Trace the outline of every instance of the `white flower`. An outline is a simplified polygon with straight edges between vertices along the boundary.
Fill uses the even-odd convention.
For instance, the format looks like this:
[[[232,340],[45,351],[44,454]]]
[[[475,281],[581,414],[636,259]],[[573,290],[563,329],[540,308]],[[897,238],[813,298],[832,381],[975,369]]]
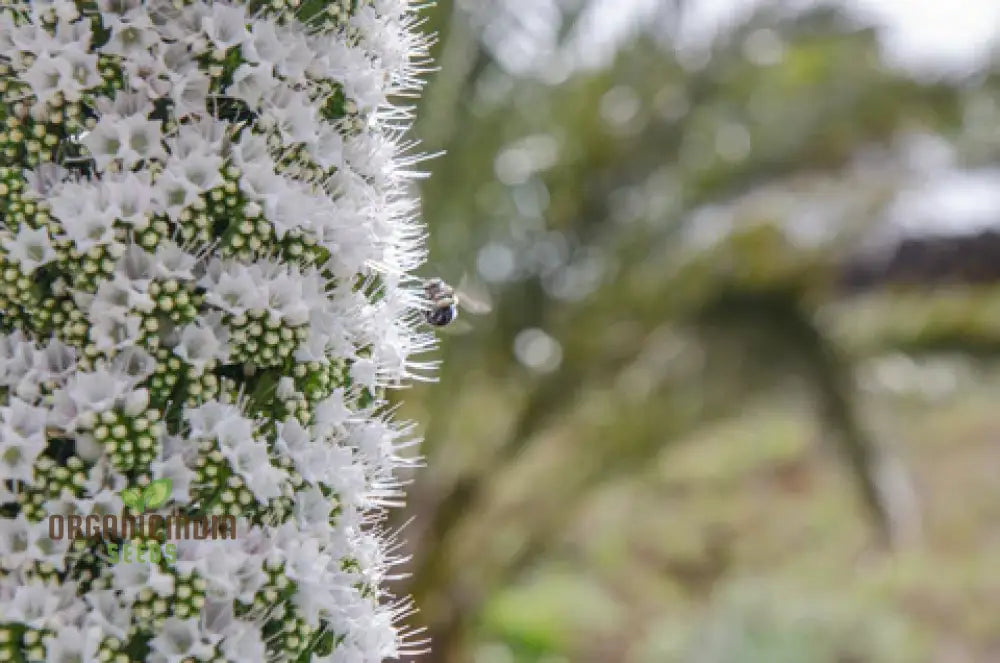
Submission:
[[[127,283],[126,288],[147,292],[149,284],[156,275],[156,265],[151,254],[135,244],[130,244],[123,253],[116,266],[115,273],[122,276]]]
[[[48,233],[44,228],[34,229],[24,225],[19,230],[14,239],[4,239],[3,245],[11,257],[18,262],[25,273],[30,274],[40,266],[44,265],[56,259],[57,255]]]
[[[330,561],[320,548],[321,543],[317,538],[301,531],[293,522],[286,522],[273,532],[273,542],[286,566],[286,573],[290,579],[297,581],[308,582],[323,576],[326,563]]]
[[[167,156],[160,139],[161,130],[159,121],[149,120],[140,115],[135,115],[120,119],[117,129],[119,134],[121,146],[118,153],[118,158],[121,158],[125,167],[129,168],[135,165],[141,160],[154,158],[164,160]]]
[[[245,171],[255,165],[259,166],[263,170],[267,170],[280,179],[274,172],[274,165],[268,150],[266,138],[260,135],[244,133],[236,143],[231,147],[230,152],[233,162]],[[241,179],[241,184],[245,177]]]
[[[89,27],[83,24],[59,22],[54,38],[45,31],[31,33],[20,31],[20,41],[16,36],[14,40],[22,50],[33,52],[36,56],[35,60],[23,75],[23,80],[29,84],[40,103],[46,103],[57,93],[61,93],[66,100],[77,101],[81,98],[81,92],[100,83],[96,65],[97,61],[96,55],[87,52],[90,38]]]
[[[203,640],[198,624],[198,620],[193,618],[184,620],[171,617],[165,621],[149,644],[152,654],[150,660],[159,663],[182,663],[185,659],[192,658],[197,659],[210,656],[212,652],[212,646]]]
[[[64,221],[66,236],[73,241],[77,250],[81,253],[85,253],[96,246],[109,244],[113,238],[113,226],[115,219],[112,215],[89,204],[78,216],[60,215],[60,219]]]
[[[234,621],[226,633],[221,645],[223,653],[229,660],[238,661],[262,661],[266,659],[266,649],[259,630],[253,625],[240,621]]]
[[[181,159],[172,159],[167,163],[166,172],[185,182],[190,190],[196,193],[202,193],[223,184],[223,179],[219,171],[224,161],[220,156],[206,153],[192,153]]]
[[[58,590],[54,591],[39,580],[35,580],[29,583],[20,585],[16,588],[12,599],[4,604],[4,619],[10,621],[21,622],[33,628],[43,628],[55,622],[60,609],[67,601],[67,592]]]
[[[172,156],[182,160],[192,155],[212,155],[217,153],[223,148],[223,144],[231,133],[231,126],[225,122],[219,120],[212,117],[203,116],[196,120],[186,123],[179,128],[175,137],[168,143]]]
[[[62,91],[64,98],[70,101],[80,101],[83,92],[101,84],[102,80],[98,71],[98,60],[95,54],[68,49],[62,54],[69,66],[69,78],[63,81],[64,86]]]
[[[289,400],[297,395],[295,388],[294,378],[290,376],[282,376],[278,381],[276,391],[276,397],[281,400]]]
[[[56,45],[55,49],[65,56],[78,52],[88,52],[91,47],[92,32],[90,24],[85,21],[75,21],[79,16],[78,10],[73,17],[68,16],[75,10],[65,7],[61,12],[58,8],[53,7],[57,15],[63,14],[62,20],[56,22],[54,41]],[[40,7],[47,3],[41,3],[33,6]]]
[[[310,103],[308,97],[305,92],[294,90],[286,86],[274,88],[262,102],[263,112],[267,118],[271,119],[282,136],[288,143],[314,143],[319,132],[319,125],[317,119],[317,111],[314,105]]]
[[[104,11],[102,15],[103,22],[111,31],[111,37],[108,43],[102,49],[109,53],[127,58],[139,56],[149,52],[150,48],[160,40],[148,14],[144,12],[129,12],[127,18],[112,12]]]
[[[195,2],[186,5],[181,9],[170,11],[170,7],[162,5],[157,8],[161,10],[151,17],[156,25],[161,35],[167,39],[179,41],[196,52],[205,50],[208,46],[201,29],[203,19],[210,14],[210,2]]]
[[[240,427],[235,437],[239,438],[252,436],[254,427],[253,422],[243,417],[241,410],[235,405],[221,403],[217,401],[209,401],[199,406],[185,408],[184,418],[189,427],[192,436],[198,438],[213,438],[236,425]]]
[[[123,349],[134,345],[140,336],[143,319],[137,315],[131,315],[123,311],[115,310],[110,307],[103,306],[96,300],[91,310],[94,319],[90,332],[90,337],[98,350],[106,351]]]
[[[332,471],[340,465],[335,460],[336,448],[325,444],[321,444],[313,441],[307,429],[296,419],[292,418],[278,424],[279,435],[276,444],[277,448],[292,459],[298,472],[309,483],[328,482]]]
[[[3,446],[0,452],[0,478],[7,480],[18,480],[30,483],[33,479],[32,466],[39,455],[46,447],[45,431],[47,412],[45,408],[33,406],[15,397],[8,406],[0,408],[0,437],[3,441]]]
[[[120,406],[124,414],[132,416],[137,416],[146,410],[149,404],[149,391],[144,388],[139,388],[126,393],[121,401]]]
[[[269,159],[258,162],[250,161],[242,166],[244,173],[240,183],[240,188],[250,200],[263,201],[267,204],[267,213],[271,214],[276,201],[281,200],[292,191],[292,186],[283,178],[275,173],[274,164]],[[246,159],[252,159],[252,151],[248,148],[245,152],[237,153],[233,158]],[[288,223],[282,223],[281,228],[287,232]]]
[[[104,115],[80,142],[86,147],[90,155],[94,160],[99,171],[104,171],[113,160],[118,159],[125,148],[119,128],[120,118]]]
[[[104,183],[107,189],[107,201],[109,213],[119,220],[138,230],[143,230],[148,226],[150,214],[157,211],[153,205],[153,194],[149,174],[128,172],[114,178],[106,178]]]
[[[368,500],[368,485],[363,466],[357,461],[352,451],[344,446],[335,446],[328,455],[328,462],[327,481],[337,494],[343,503],[356,507],[362,507]]]
[[[283,58],[275,62],[279,74],[290,79],[300,79],[304,77],[305,72],[316,59],[317,53],[309,45],[304,35],[300,32],[285,31],[282,37],[286,47]]]
[[[260,284],[246,268],[236,263],[231,262],[213,261],[209,266],[199,285],[206,288],[206,302],[234,315],[241,315],[252,309],[260,309],[266,307],[266,293],[261,291]]]
[[[274,22],[267,20],[254,21],[249,40],[243,44],[242,51],[244,55],[249,61],[261,64],[272,68],[275,63],[283,62],[289,49],[287,42],[287,34],[279,34],[279,27]]]
[[[29,558],[30,534],[31,525],[22,514],[16,518],[8,518],[0,519],[0,567],[10,571],[21,567]]]
[[[232,603],[231,601],[215,600],[209,598],[206,602],[201,614],[201,627],[208,633],[215,635],[219,635],[225,638],[227,634],[238,628],[235,622],[235,618]]]
[[[326,398],[318,404],[315,411],[314,426],[318,435],[324,437],[341,428],[351,416],[351,411],[345,404],[345,389],[337,388]]]
[[[363,358],[356,361],[351,368],[351,375],[355,384],[371,389],[374,388],[377,382],[376,365],[371,359]]]
[[[115,93],[114,98],[110,99],[101,96],[95,100],[95,104],[102,116],[118,116],[122,117],[139,116],[146,118],[154,111],[154,105],[147,95],[139,91],[131,90],[123,90]]]
[[[241,6],[228,6],[221,3],[212,3],[210,14],[201,19],[202,28],[215,47],[221,50],[226,50],[242,43],[249,38],[249,33],[246,27],[247,17],[245,8]]]
[[[198,259],[185,251],[178,245],[170,241],[164,241],[159,244],[154,255],[153,264],[153,272],[157,278],[168,280],[172,279],[179,280],[191,280],[195,278],[194,270]]]
[[[15,329],[0,338],[0,502],[22,501],[18,514],[0,516],[0,601],[5,622],[51,630],[40,644],[44,661],[96,661],[98,645],[113,636],[128,650],[148,645],[148,661],[166,663],[223,655],[236,661],[299,659],[288,640],[262,631],[265,618],[288,619],[284,606],[258,606],[273,580],[309,624],[338,635],[329,660],[376,662],[398,655],[397,612],[384,598],[388,545],[377,526],[382,508],[397,501],[406,427],[390,423],[387,401],[372,388],[406,376],[427,337],[402,286],[423,255],[401,132],[409,111],[387,105],[418,88],[412,57],[424,43],[409,33],[414,23],[407,0],[379,0],[333,14],[319,13],[304,26],[295,11],[223,1],[101,0],[84,16],[72,0],[41,0],[0,15],[0,48],[5,56],[8,99],[27,122],[15,129],[44,148],[17,151],[4,164],[25,186],[0,188],[0,206],[19,212],[0,232],[0,260],[33,279],[31,297],[0,300],[0,317]],[[177,560],[114,563],[100,546],[84,562],[101,581],[81,588],[65,573],[40,584],[28,572],[82,568],[69,536],[51,539],[45,515],[73,519],[118,515],[145,479],[170,479],[170,509],[237,515],[237,540],[176,540]],[[330,103],[330,94],[346,95],[343,113]],[[67,131],[40,133],[58,117]],[[235,600],[256,606],[238,618]]]
[[[169,478],[172,482],[172,497],[180,503],[187,502],[190,498],[190,487],[196,476],[194,471],[186,466],[184,458],[179,454],[170,455],[166,460],[157,460],[152,462],[150,468],[154,478]]]
[[[182,540],[178,542],[178,557],[185,569],[197,571],[207,582],[206,594],[212,601],[229,601],[238,600],[252,603],[254,595],[267,583],[267,574],[262,570],[259,558],[238,549],[225,549],[225,554],[219,554],[223,549],[215,542],[209,540]]]
[[[129,383],[117,375],[102,368],[92,372],[75,374],[68,379],[65,386],[57,390],[53,395],[53,406],[50,412],[49,423],[66,431],[74,430],[78,424],[92,422],[94,414],[108,410],[119,399],[124,395]]]
[[[352,98],[356,99],[360,109],[370,110],[377,108],[386,104],[386,98],[384,90],[379,80],[380,72],[375,68],[363,65],[352,72],[345,82],[345,89]]]
[[[24,172],[28,187],[26,194],[30,197],[36,199],[48,198],[52,190],[59,184],[69,179],[69,171],[58,165],[49,163],[39,164],[36,169]]]
[[[30,85],[32,91],[40,103],[47,103],[57,94],[62,92],[72,83],[72,68],[70,62],[63,58],[52,57],[46,53],[40,53],[33,63],[23,75],[23,80]]]
[[[14,396],[26,401],[33,402],[38,399],[40,383],[44,380],[44,373],[36,368],[37,351],[34,345],[26,340],[19,331],[10,336],[0,335],[0,384],[10,389]]]
[[[169,596],[174,590],[174,579],[173,575],[165,573],[156,565],[139,562],[125,562],[121,559],[118,564],[112,566],[112,589],[118,592],[123,599],[131,603],[143,589],[148,588],[162,596]]]
[[[100,284],[90,304],[91,315],[97,320],[109,315],[116,316],[124,316],[132,309],[145,313],[151,313],[155,307],[155,303],[145,290],[144,283],[133,281],[120,272]]]
[[[154,198],[157,205],[166,212],[172,220],[179,220],[183,211],[188,208],[198,199],[199,189],[185,177],[172,169],[159,174],[155,183]]]
[[[321,126],[318,131],[316,141],[309,146],[310,155],[321,167],[330,168],[343,162],[344,139],[340,132],[326,126]]]
[[[85,595],[84,599],[91,608],[85,618],[85,626],[96,627],[103,633],[109,636],[124,640],[130,627],[131,617],[131,607],[120,599],[113,590],[94,590]]]
[[[64,219],[69,222],[87,211],[92,205],[92,199],[95,198],[96,188],[85,182],[80,182],[67,179],[51,183],[51,178],[59,175],[59,173],[44,172],[40,170],[36,175],[38,197],[45,197],[49,204],[55,217],[60,220]]]
[[[203,110],[210,90],[211,78],[200,71],[196,70],[182,74],[172,74],[170,77],[169,96],[175,106],[178,116],[183,117]]]
[[[111,367],[114,374],[124,381],[127,388],[131,389],[152,375],[155,370],[155,359],[147,352],[139,347],[127,348],[116,354],[112,362]]]
[[[126,86],[151,98],[156,99],[164,96],[169,89],[169,84],[166,79],[166,74],[162,60],[158,56],[158,49],[152,49],[148,51],[135,53],[121,63],[122,72],[126,82]]]
[[[329,528],[330,515],[335,505],[317,487],[313,486],[295,493],[294,509],[295,517],[301,527],[305,530],[315,529],[324,530]]]
[[[161,50],[159,67],[162,71],[163,82],[155,84],[158,94],[167,95],[174,104],[177,117],[184,117],[203,110],[210,87],[211,79],[207,74],[198,68],[196,63],[192,62],[187,44],[180,42],[174,42]]]
[[[80,14],[75,2],[72,0],[55,0],[47,3],[51,8],[60,22],[65,22],[72,21],[78,18]],[[89,29],[89,25],[85,26]]]
[[[294,605],[304,614],[306,623],[314,627],[318,626],[321,618],[328,618],[336,612],[336,607],[338,602],[333,590],[328,584],[311,581],[317,575],[296,574],[301,583],[299,589],[293,598]],[[313,554],[311,550],[299,556],[304,561]],[[292,559],[289,564],[293,564],[300,559]]]
[[[271,318],[281,320],[292,326],[298,326],[307,322],[309,317],[309,306],[311,302],[305,297],[303,279],[294,273],[284,275],[280,275],[268,284],[267,293],[267,310]]]
[[[227,339],[229,334],[221,323],[221,317],[217,314],[211,318],[200,318],[185,326],[181,332],[179,344],[173,350],[175,354],[194,367],[199,374],[203,373],[206,365],[213,361],[224,361],[228,356]]]
[[[97,462],[89,473],[85,488],[92,497],[86,501],[89,503],[89,514],[102,516],[114,514],[120,514],[123,507],[123,503],[120,494],[121,489],[125,487],[125,478],[115,474],[104,458],[105,462]]]
[[[97,656],[102,634],[100,630],[88,629],[82,630],[72,626],[64,626],[53,635],[49,635],[44,638],[47,663],[87,663],[100,661]]]
[[[232,83],[227,89],[227,94],[244,101],[252,108],[258,107],[262,98],[276,88],[281,82],[273,76],[272,66],[258,65],[252,65],[244,63],[239,66],[233,74]]]
[[[349,347],[348,333],[344,326],[342,317],[333,311],[311,309],[309,320],[309,334],[305,342],[296,350],[296,358],[300,361],[308,361],[321,360],[330,353],[343,351],[344,348]]]
[[[60,382],[75,368],[76,356],[76,350],[57,339],[53,339],[41,350],[34,353],[33,370],[38,374],[40,381],[51,382]]]
[[[239,440],[230,438],[229,443],[222,450],[223,455],[230,463],[233,468],[244,480],[255,497],[260,500],[269,500],[281,495],[281,485],[285,479],[285,473],[270,463],[269,455],[266,444],[252,438],[246,438]]]

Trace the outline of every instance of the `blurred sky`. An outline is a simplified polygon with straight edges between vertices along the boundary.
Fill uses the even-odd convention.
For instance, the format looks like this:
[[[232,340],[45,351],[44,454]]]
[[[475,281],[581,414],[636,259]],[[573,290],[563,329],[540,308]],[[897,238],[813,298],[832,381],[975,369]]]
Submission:
[[[960,71],[977,66],[997,44],[1000,33],[1000,3],[995,0],[968,0],[952,3],[935,0],[852,0],[860,9],[885,21],[889,29],[884,39],[888,58],[912,65],[936,67],[940,66],[956,68]]]
[[[920,72],[963,74],[982,63],[1000,40],[1000,0],[967,0],[951,3],[940,0],[837,0],[833,3],[847,8],[859,18],[885,26],[883,44],[886,62]],[[538,67],[545,67],[544,76],[557,79],[565,75],[565,67],[552,68],[546,57],[552,56],[562,9],[581,5],[580,0],[502,0],[505,11],[487,30],[487,41],[492,41],[501,62],[517,74]],[[571,44],[573,66],[601,66],[612,56],[618,44],[629,37],[635,26],[648,23],[650,17],[677,4],[679,0],[589,0]],[[781,6],[797,11],[821,4],[821,0],[680,0],[685,7],[685,21],[670,39],[682,46],[698,46],[763,5]],[[477,6],[476,0],[466,0],[466,5]]]
[[[902,68],[918,76],[968,75],[983,65],[1000,46],[1000,0],[967,0],[951,3],[940,0],[841,0],[837,4],[846,7],[862,21],[881,26],[883,57],[888,65]],[[928,144],[915,144],[906,158],[915,171],[911,185],[904,190],[890,210],[888,235],[974,232],[1000,226],[1000,169],[987,169],[968,171],[956,168],[949,147],[926,136]],[[680,34],[682,44],[702,44],[769,0],[691,0],[687,24],[681,27]],[[802,10],[821,3],[817,0],[791,0],[788,5]],[[658,4],[658,0],[627,0],[647,6]],[[605,6],[617,5],[616,0],[599,0]]]
[[[885,26],[883,45],[887,62],[915,70],[955,73],[964,73],[983,62],[1000,37],[1000,3],[996,0],[966,0],[951,3],[940,0],[842,0],[838,4],[851,9],[859,16]],[[699,39],[764,4],[767,0],[693,0],[690,4],[692,19],[685,31],[690,30],[689,38]],[[799,8],[806,8],[820,4],[817,0],[795,0],[786,4]],[[656,4],[656,0],[626,0],[637,5]],[[621,5],[617,0],[600,0],[608,6]]]
[[[703,59],[705,46],[763,6],[780,7],[792,14],[825,3],[820,0],[503,0],[495,5],[492,0],[465,0],[467,7],[485,9],[484,37],[499,62],[513,74],[537,76],[555,85],[565,80],[574,69],[605,66],[640,26],[662,37],[695,67]],[[904,69],[919,77],[964,76],[974,72],[1000,49],[1000,0],[962,0],[952,3],[939,0],[833,0],[833,4],[846,8],[862,24],[880,25],[885,64]],[[1000,225],[1000,170],[967,171],[957,167],[948,145],[918,144],[904,156],[913,171],[913,181],[889,212],[887,234],[970,232]],[[561,20],[565,12],[583,7],[582,13],[562,46],[558,46]],[[994,127],[1000,108],[994,99],[983,99],[983,122]],[[757,50],[769,48],[779,58],[782,47],[776,36],[766,34],[757,40]],[[673,8],[684,5],[683,21],[676,22]]]

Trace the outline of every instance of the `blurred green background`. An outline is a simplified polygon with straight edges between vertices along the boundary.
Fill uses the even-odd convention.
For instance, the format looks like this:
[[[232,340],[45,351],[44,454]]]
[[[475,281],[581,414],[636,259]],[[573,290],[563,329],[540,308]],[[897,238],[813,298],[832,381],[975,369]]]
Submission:
[[[440,2],[425,11],[427,29],[438,33],[434,71],[416,114],[420,150],[445,153],[421,164],[431,175],[419,189],[430,230],[430,274],[456,282],[467,272],[487,288],[494,310],[481,318],[463,314],[469,333],[441,336],[439,382],[402,391],[403,416],[420,421],[426,467],[413,475],[408,507],[397,515],[411,560],[397,590],[412,594],[433,647],[425,662],[536,663],[994,663],[1000,656],[1000,419],[997,415],[1000,331],[1000,205],[1000,59],[979,48],[976,58],[939,68],[922,34],[975,51],[972,32],[925,18],[913,67],[891,52],[891,27],[877,29],[877,17],[834,4],[687,0],[545,0]]]

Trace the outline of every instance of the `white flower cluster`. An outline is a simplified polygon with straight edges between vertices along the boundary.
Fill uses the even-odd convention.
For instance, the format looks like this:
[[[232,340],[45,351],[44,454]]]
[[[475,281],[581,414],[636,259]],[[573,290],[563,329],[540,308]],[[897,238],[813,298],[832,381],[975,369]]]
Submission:
[[[409,0],[42,0],[0,4],[0,661],[189,663],[195,661],[376,662],[408,653],[410,634],[398,624],[410,605],[390,596],[382,583],[395,560],[383,517],[402,495],[395,469],[412,462],[410,426],[390,421],[384,389],[416,376],[413,356],[430,348],[433,338],[420,328],[419,289],[411,272],[423,261],[423,233],[407,183],[412,158],[402,156],[410,111],[391,100],[416,93],[426,48]],[[223,527],[191,535],[187,524],[211,519]],[[146,513],[129,500],[157,493]],[[130,560],[129,549],[149,553]]]

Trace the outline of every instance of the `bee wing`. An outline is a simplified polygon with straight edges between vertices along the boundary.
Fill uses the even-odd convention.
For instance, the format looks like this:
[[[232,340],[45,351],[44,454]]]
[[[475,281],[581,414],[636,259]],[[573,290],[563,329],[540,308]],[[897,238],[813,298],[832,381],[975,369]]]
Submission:
[[[475,315],[484,315],[493,310],[492,301],[488,289],[480,282],[472,278],[466,273],[462,278],[456,290],[460,307]]]
[[[464,335],[474,330],[473,325],[466,320],[460,318],[454,320],[447,325],[439,328],[442,333],[453,335]]]

